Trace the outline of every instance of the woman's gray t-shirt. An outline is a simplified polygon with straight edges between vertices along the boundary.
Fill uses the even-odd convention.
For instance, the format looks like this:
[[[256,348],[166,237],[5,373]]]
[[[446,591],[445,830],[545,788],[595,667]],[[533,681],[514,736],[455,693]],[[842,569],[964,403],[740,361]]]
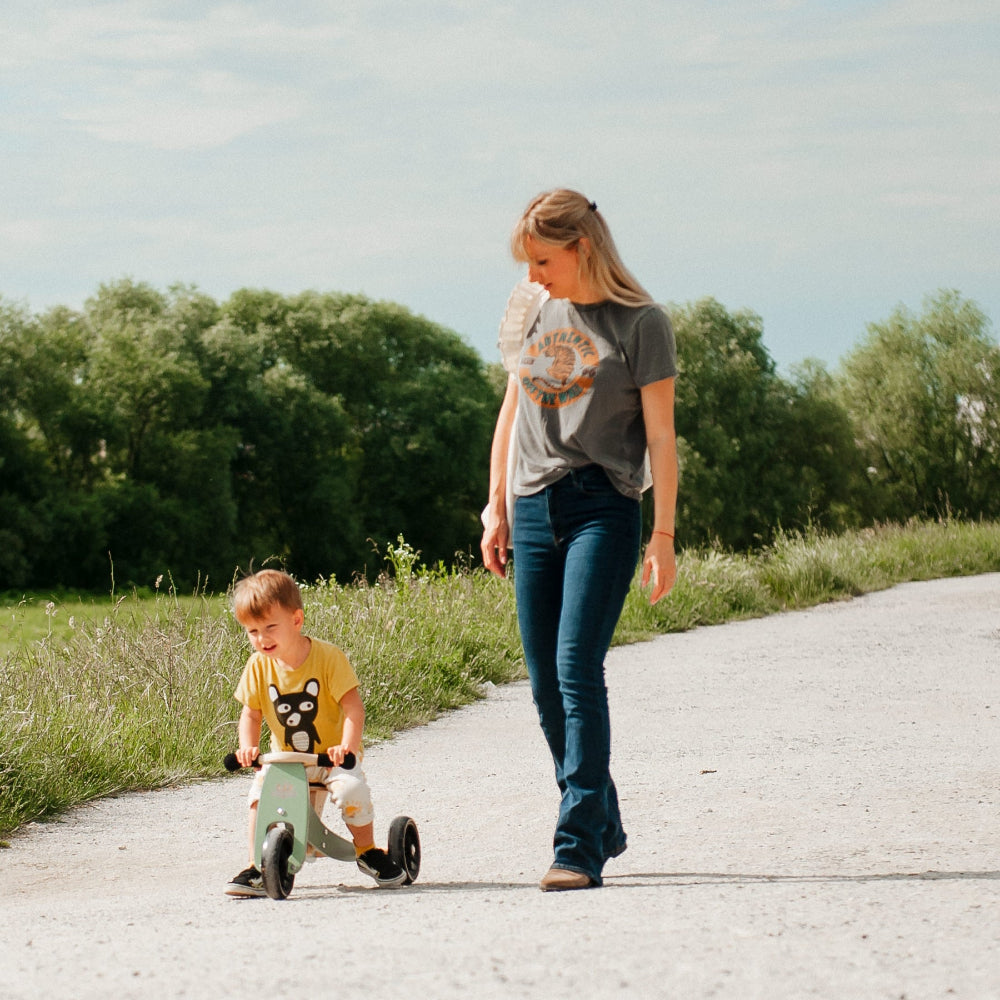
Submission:
[[[561,478],[570,470],[594,463],[603,467],[621,494],[635,498],[642,496],[646,439],[639,389],[654,382],[676,375],[676,347],[670,321],[659,305],[632,307],[608,301],[592,305],[576,304],[565,298],[544,301],[539,316],[525,338],[517,371],[519,394],[516,433],[517,458],[514,479],[514,494],[530,495]]]

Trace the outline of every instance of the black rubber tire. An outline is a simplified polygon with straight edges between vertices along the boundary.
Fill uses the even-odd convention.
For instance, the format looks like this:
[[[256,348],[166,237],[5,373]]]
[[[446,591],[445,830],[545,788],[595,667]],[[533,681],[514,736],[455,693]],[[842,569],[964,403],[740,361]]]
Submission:
[[[418,877],[421,859],[421,849],[419,835],[415,821],[408,816],[398,816],[391,823],[388,836],[389,855],[391,860],[402,867],[407,876],[405,884],[411,884]]]
[[[283,827],[275,827],[268,831],[262,847],[261,868],[262,879],[265,890],[270,898],[278,900],[287,898],[292,890],[295,876],[289,872],[288,863],[294,844],[293,836],[290,830]]]

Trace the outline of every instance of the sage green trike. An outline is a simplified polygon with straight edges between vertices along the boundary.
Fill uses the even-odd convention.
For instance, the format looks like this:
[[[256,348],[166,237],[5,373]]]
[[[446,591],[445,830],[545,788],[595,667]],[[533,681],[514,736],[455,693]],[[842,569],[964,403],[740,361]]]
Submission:
[[[266,893],[271,899],[286,899],[291,892],[295,877],[305,862],[307,850],[341,861],[355,863],[356,855],[353,843],[328,828],[312,806],[306,766],[334,767],[328,755],[292,752],[272,752],[258,757],[253,767],[268,764],[258,806],[253,860],[260,871]],[[419,835],[415,821],[408,816],[397,816],[390,825],[388,839],[388,855],[406,874],[405,884],[410,884],[418,877],[421,855]],[[233,753],[226,755],[224,765],[232,772],[241,768]],[[353,754],[349,754],[341,766],[349,771],[356,764]]]

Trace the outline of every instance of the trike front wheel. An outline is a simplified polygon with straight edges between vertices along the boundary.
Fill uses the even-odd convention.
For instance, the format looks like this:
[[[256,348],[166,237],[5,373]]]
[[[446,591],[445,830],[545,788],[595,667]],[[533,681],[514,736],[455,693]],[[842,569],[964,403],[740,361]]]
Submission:
[[[292,890],[295,875],[290,872],[288,863],[294,846],[294,839],[291,831],[283,826],[276,826],[269,830],[262,845],[261,858],[261,871],[263,884],[268,896],[273,899],[286,899]]]

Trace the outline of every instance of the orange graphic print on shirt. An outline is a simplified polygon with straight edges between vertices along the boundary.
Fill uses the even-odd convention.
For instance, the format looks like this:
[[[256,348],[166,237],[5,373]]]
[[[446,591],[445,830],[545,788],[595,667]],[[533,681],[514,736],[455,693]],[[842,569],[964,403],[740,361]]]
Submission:
[[[560,408],[584,396],[592,387],[600,357],[591,339],[578,329],[570,327],[550,331],[526,347],[522,355],[519,376],[521,384],[529,396],[537,405],[548,408]]]

